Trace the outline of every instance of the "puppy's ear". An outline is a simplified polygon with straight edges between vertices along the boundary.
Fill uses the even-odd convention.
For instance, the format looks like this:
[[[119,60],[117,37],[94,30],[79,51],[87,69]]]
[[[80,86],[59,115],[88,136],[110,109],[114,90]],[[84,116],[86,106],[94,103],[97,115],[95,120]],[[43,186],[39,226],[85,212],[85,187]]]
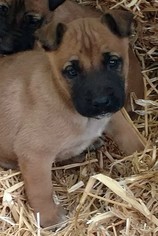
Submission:
[[[64,0],[50,0],[48,1],[49,3],[49,10],[52,11],[54,10],[60,5],[64,2],[66,1]]]
[[[50,24],[47,25],[47,26],[40,28],[42,29],[37,30],[35,34],[36,38],[41,44],[42,47],[47,51],[53,51],[57,49],[60,45],[62,41],[64,33],[66,32],[66,25],[62,23],[57,23],[57,24],[54,28],[54,25]]]
[[[120,37],[129,37],[131,35],[133,19],[133,14],[131,12],[123,10],[111,10],[103,15],[101,19],[102,23],[105,23],[113,33]]]

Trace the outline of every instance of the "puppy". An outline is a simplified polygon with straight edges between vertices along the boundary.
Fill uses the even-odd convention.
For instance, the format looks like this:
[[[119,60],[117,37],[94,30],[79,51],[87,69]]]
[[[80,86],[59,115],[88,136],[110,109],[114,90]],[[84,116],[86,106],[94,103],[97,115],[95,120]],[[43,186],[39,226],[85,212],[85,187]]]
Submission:
[[[127,121],[122,113],[118,112],[111,120],[107,130],[106,129],[106,134],[112,138],[118,145],[121,150],[130,155],[137,150],[138,151],[142,151],[146,143],[145,139],[142,143],[143,137],[139,139],[137,134],[133,128],[133,126]],[[139,98],[144,98],[144,88],[143,77],[142,77],[140,64],[133,51],[131,47],[129,49],[129,69],[128,78],[126,82],[127,89],[126,92],[126,97],[125,106],[126,110],[132,118],[136,116],[133,112],[131,107],[130,96],[131,92],[135,92],[136,96]],[[67,0],[57,8],[55,10],[53,13],[53,22],[57,22],[62,21],[67,23],[79,18],[92,17],[99,17],[102,13],[89,6],[88,7],[84,6],[84,7],[72,1]],[[52,37],[51,32],[52,32],[51,27],[45,31],[39,30],[37,33],[38,38],[41,40],[47,39],[48,44]],[[117,13],[117,17],[120,21],[120,27],[123,32],[124,28],[124,22],[120,19],[119,11],[115,11],[115,16]],[[49,4],[50,10],[54,7]]]
[[[52,39],[48,42],[43,41],[43,46],[47,47],[47,52],[41,51],[32,51],[20,53],[6,57],[0,61],[0,160],[1,166],[8,168],[14,168],[19,165],[24,180],[26,192],[29,202],[35,213],[40,212],[42,226],[49,226],[62,221],[62,211],[59,206],[56,206],[52,199],[51,166],[52,162],[68,158],[79,154],[93,142],[103,131],[106,127],[113,114],[123,107],[125,99],[125,85],[128,73],[128,43],[129,31],[132,21],[132,15],[128,12],[120,11],[120,17],[113,11],[108,13],[99,18],[87,18],[75,20],[67,24],[59,23],[52,28]],[[124,22],[123,31],[120,25],[120,19]]]
[[[15,53],[21,51],[32,49],[35,41],[34,32],[39,28],[46,22],[49,17],[48,0],[5,0],[0,0],[0,54],[4,55]],[[53,2],[51,9],[53,10],[62,3],[62,0],[49,0]]]

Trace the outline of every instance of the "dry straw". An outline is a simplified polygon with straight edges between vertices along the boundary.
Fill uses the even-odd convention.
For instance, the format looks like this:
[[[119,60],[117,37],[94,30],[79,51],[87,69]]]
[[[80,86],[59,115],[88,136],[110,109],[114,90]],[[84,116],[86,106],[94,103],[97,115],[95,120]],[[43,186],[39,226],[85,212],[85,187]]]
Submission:
[[[53,166],[52,177],[52,182],[54,186],[57,200],[69,211],[66,223],[62,225],[54,232],[50,229],[40,229],[39,224],[34,218],[33,213],[26,200],[23,183],[20,172],[10,170],[6,171],[1,169],[0,174],[0,197],[1,201],[0,210],[0,235],[5,236],[45,236],[49,235],[68,236],[82,236],[86,235],[93,236],[158,236],[158,156],[157,152],[158,140],[158,0],[153,0],[149,1],[145,0],[96,0],[86,0],[84,1],[80,0],[79,4],[90,4],[104,11],[107,8],[124,8],[129,10],[134,13],[137,24],[137,33],[132,39],[133,47],[140,60],[142,66],[142,70],[145,86],[145,100],[138,100],[132,95],[133,110],[135,103],[139,104],[142,109],[136,110],[138,117],[134,122],[133,129],[138,128],[139,132],[152,143],[151,147],[146,146],[145,151],[141,153],[135,153],[131,156],[127,156],[121,153],[113,142],[103,135],[104,146],[96,152],[87,152],[85,162],[62,166]],[[141,139],[143,137],[138,134]],[[40,214],[38,218],[40,222]]]

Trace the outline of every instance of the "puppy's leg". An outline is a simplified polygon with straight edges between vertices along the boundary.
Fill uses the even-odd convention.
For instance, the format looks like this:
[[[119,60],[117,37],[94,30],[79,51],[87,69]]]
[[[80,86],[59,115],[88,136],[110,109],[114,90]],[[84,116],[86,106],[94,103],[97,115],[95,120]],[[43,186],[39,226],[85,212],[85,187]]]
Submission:
[[[52,164],[50,160],[48,160],[43,157],[33,158],[32,156],[27,158],[20,158],[19,160],[19,164],[24,180],[25,187],[28,199],[31,206],[34,210],[35,214],[35,216],[38,211],[40,214],[41,226],[46,227],[46,226],[50,226],[58,223],[63,220],[62,217],[62,211],[59,206],[56,205],[53,200],[52,191],[51,172],[51,168]]]
[[[137,58],[130,46],[129,49],[129,69],[127,83],[127,88],[126,97],[125,106],[126,110],[130,115],[130,116],[134,117],[134,115],[137,115],[132,112],[132,111],[130,99],[130,95],[133,91],[135,93],[137,98],[140,99],[144,99],[144,86],[143,77],[141,71],[141,67],[140,63]]]
[[[118,145],[120,149],[128,155],[130,155],[134,153],[135,151],[139,151],[138,152],[143,150],[145,146],[145,140],[142,139],[144,138],[139,136],[142,136],[136,132],[136,129],[134,129],[131,123],[127,120],[123,114],[123,111],[120,111],[113,115],[113,116],[107,127],[106,132],[106,134],[110,136]]]
[[[95,151],[105,145],[104,141],[100,138],[97,139],[97,140],[92,143],[89,147],[89,151]]]

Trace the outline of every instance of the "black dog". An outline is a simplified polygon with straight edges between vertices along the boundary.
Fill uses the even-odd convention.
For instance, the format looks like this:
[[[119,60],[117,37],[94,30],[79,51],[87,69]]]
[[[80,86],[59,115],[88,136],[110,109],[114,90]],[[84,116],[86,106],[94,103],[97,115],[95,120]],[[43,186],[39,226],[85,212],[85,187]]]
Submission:
[[[39,28],[46,22],[46,18],[49,13],[48,5],[50,5],[50,10],[52,11],[60,5],[65,0],[49,0],[49,2],[46,0],[40,0],[36,1],[32,0],[10,0],[6,1],[0,0],[0,54],[6,55],[22,51],[28,50],[33,48],[35,39],[34,32]]]

